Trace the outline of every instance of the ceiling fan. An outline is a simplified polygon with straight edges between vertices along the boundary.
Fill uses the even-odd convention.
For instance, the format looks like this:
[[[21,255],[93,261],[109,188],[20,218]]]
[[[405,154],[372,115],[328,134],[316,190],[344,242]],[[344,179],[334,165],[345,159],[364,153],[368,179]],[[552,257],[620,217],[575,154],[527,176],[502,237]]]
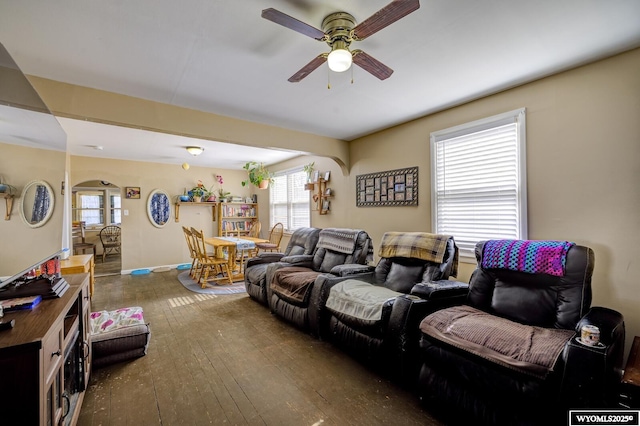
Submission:
[[[419,0],[393,0],[392,2],[362,22],[356,25],[355,17],[345,12],[336,12],[325,17],[322,23],[322,31],[273,8],[263,9],[261,16],[266,19],[320,41],[326,42],[331,49],[329,53],[321,53],[288,79],[289,82],[299,82],[321,65],[327,61],[331,70],[337,72],[347,71],[353,62],[382,81],[392,75],[393,70],[360,49],[350,50],[350,44],[354,41],[361,41],[416,10],[420,7]]]

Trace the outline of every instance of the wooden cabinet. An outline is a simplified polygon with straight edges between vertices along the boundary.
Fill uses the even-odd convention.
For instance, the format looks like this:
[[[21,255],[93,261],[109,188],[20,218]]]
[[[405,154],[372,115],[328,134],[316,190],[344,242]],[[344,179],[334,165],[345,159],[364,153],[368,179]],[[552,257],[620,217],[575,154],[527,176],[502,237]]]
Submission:
[[[218,204],[218,236],[240,236],[248,234],[254,223],[258,221],[258,203],[227,202]]]
[[[76,425],[91,369],[89,317],[90,313],[89,274],[65,275],[71,287],[59,298],[45,299],[32,309],[5,313],[4,321],[16,320],[14,328],[0,332],[0,412],[3,418],[22,425]]]
[[[94,262],[94,258],[92,254],[85,254],[81,255],[73,255],[60,261],[61,267],[61,273],[64,275],[88,272],[90,276],[89,279],[89,290],[90,296],[93,296],[95,283],[94,268],[95,270]]]

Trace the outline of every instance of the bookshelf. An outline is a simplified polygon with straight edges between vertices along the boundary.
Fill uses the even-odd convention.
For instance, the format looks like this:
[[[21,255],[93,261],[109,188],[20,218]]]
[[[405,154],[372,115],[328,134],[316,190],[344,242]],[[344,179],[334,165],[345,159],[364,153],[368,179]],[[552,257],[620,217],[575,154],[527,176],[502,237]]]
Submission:
[[[247,235],[254,223],[258,221],[258,203],[232,202],[226,202],[224,203],[218,203],[218,236],[238,236]]]

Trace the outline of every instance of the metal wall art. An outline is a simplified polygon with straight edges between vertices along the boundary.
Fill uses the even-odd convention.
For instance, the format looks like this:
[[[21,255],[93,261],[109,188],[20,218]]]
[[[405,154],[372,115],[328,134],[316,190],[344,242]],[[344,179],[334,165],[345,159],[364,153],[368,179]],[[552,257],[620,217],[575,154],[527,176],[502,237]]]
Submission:
[[[356,176],[356,205],[359,207],[372,206],[399,206],[418,205],[418,166],[409,168],[380,172]]]

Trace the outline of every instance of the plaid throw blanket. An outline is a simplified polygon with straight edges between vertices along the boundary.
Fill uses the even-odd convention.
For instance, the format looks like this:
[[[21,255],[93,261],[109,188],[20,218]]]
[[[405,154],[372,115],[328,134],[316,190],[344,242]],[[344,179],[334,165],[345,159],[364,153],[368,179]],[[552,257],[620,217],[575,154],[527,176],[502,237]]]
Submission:
[[[481,264],[483,268],[491,268],[506,269],[534,274],[543,273],[555,276],[564,276],[566,263],[566,256],[568,251],[575,243],[564,241],[543,241],[521,240],[490,240],[485,243]]]
[[[379,252],[379,256],[383,258],[400,257],[415,258],[437,263],[443,263],[448,241],[452,237],[447,235],[433,234],[421,232],[386,232],[383,236]],[[454,243],[455,249],[451,275],[457,277],[458,261],[458,248]]]
[[[323,248],[346,254],[353,254],[356,249],[357,236],[364,231],[356,229],[325,228],[320,231],[317,247],[319,248]],[[366,262],[373,260],[373,245],[369,237],[363,248],[364,255],[366,253]],[[354,259],[354,262],[359,263],[358,259]]]

